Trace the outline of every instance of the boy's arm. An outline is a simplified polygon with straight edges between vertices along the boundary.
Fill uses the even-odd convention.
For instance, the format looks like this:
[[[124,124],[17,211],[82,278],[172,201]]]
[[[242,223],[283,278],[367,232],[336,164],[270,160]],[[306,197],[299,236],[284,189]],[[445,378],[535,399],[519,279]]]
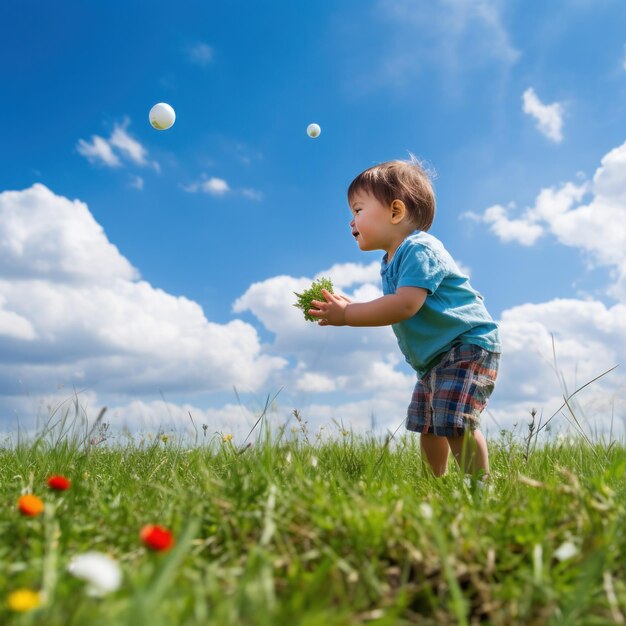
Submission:
[[[332,294],[325,290],[323,292],[326,301],[312,301],[313,309],[309,310],[311,316],[319,318],[319,325],[380,326],[395,324],[414,316],[424,303],[427,296],[427,290],[417,287],[400,287],[395,294],[389,294],[365,303],[351,303],[343,296]]]

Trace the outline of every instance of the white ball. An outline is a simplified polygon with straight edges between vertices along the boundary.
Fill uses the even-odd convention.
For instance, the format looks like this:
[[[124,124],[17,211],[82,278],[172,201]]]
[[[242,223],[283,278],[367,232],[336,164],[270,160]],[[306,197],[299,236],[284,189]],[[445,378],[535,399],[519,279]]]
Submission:
[[[175,110],[167,103],[156,103],[151,109],[149,113],[149,119],[152,126],[158,130],[166,130],[172,127],[176,118]]]
[[[319,125],[315,123],[310,123],[307,128],[307,132],[308,136],[312,138],[316,138],[320,135],[321,131],[321,129]]]

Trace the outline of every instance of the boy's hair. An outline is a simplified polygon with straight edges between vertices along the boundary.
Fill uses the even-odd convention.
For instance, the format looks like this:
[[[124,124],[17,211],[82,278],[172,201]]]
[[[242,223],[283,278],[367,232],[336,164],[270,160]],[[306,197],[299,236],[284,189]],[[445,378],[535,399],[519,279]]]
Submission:
[[[396,199],[401,200],[407,208],[410,220],[415,224],[416,229],[426,231],[431,227],[435,213],[435,196],[431,178],[420,162],[412,155],[409,161],[395,160],[376,165],[365,170],[354,179],[348,189],[348,199],[350,203],[357,192],[363,191],[372,195],[385,206],[389,206]]]

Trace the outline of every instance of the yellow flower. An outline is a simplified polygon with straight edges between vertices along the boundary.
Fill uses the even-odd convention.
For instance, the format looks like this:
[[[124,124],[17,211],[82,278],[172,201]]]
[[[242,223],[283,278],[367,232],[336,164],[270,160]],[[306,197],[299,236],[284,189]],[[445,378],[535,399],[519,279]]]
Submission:
[[[7,601],[8,608],[15,612],[26,612],[38,608],[41,604],[41,594],[39,592],[23,588],[25,589],[19,589],[9,594]]]
[[[233,436],[232,434],[227,434],[223,436],[223,441],[225,442],[229,442],[232,440]]]
[[[169,437],[167,435],[163,434],[161,437],[161,439],[163,443],[167,443]]]

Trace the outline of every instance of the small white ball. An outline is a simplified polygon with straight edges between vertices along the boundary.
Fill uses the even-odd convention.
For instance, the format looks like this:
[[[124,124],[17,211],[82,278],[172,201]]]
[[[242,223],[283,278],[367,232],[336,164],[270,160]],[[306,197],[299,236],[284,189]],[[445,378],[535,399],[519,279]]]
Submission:
[[[152,126],[158,130],[166,130],[172,127],[176,118],[175,110],[167,103],[156,103],[151,109],[149,113],[149,119]]]
[[[312,138],[316,138],[320,135],[321,131],[321,129],[319,125],[315,123],[310,123],[307,128],[307,132],[308,136]]]

